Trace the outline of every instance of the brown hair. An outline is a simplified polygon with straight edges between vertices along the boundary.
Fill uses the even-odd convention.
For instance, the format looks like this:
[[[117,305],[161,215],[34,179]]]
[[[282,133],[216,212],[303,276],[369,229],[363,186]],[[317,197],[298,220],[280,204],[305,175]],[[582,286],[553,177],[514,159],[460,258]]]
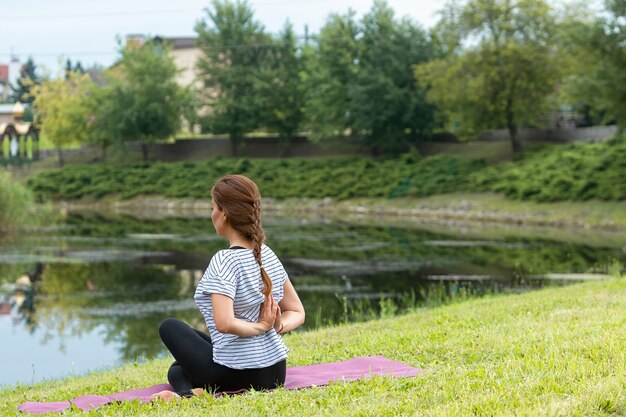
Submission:
[[[248,177],[241,175],[226,175],[219,179],[212,188],[211,195],[214,202],[226,215],[227,220],[231,227],[246,239],[252,241],[254,255],[260,267],[262,281],[264,286],[263,293],[267,297],[272,292],[272,281],[262,265],[261,252],[261,247],[265,240],[265,234],[261,224],[260,211],[260,194],[257,185]]]

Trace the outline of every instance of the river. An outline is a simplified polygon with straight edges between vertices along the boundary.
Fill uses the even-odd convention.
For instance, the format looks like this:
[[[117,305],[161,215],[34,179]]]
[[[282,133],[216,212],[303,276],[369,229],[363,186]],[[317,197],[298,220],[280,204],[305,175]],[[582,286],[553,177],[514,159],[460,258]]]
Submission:
[[[0,386],[31,383],[115,367],[125,362],[139,362],[165,354],[157,333],[158,324],[167,316],[179,317],[198,329],[206,329],[192,299],[196,285],[213,254],[227,245],[216,235],[208,216],[150,217],[91,212],[70,214],[63,223],[21,236],[0,240],[0,338],[2,345]],[[626,263],[626,236],[568,232],[557,233],[553,230],[455,224],[438,224],[365,219],[336,220],[320,217],[266,217],[265,226],[269,244],[283,262],[307,312],[307,322],[302,330],[396,314],[415,307],[431,308],[447,302],[503,292],[522,292],[549,286],[567,285],[585,279],[595,279],[618,263]]]

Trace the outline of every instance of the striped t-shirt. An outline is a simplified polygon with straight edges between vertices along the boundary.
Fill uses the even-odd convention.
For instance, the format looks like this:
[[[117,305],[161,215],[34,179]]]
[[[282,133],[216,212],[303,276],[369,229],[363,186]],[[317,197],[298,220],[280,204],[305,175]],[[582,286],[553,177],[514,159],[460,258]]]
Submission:
[[[234,317],[250,322],[258,322],[261,303],[265,300],[262,293],[263,285],[259,267],[252,250],[242,248],[222,250],[214,255],[197,287],[194,298],[210,332],[213,348],[213,358],[216,363],[235,369],[246,369],[267,367],[287,358],[288,350],[281,337],[273,328],[262,334],[250,337],[243,337],[219,332],[216,327],[213,312],[211,294],[221,294],[233,298]],[[283,286],[288,276],[280,260],[268,246],[262,245],[261,257],[264,268],[272,280],[272,295],[277,303],[281,301],[284,293]]]

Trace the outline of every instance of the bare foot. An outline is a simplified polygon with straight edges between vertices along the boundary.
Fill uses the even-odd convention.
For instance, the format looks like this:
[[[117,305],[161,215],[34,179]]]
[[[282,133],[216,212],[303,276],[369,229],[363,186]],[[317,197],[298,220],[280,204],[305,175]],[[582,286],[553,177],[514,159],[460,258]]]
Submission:
[[[174,392],[168,390],[164,390],[152,395],[151,398],[153,401],[159,399],[168,402],[175,398],[180,398],[180,396]]]

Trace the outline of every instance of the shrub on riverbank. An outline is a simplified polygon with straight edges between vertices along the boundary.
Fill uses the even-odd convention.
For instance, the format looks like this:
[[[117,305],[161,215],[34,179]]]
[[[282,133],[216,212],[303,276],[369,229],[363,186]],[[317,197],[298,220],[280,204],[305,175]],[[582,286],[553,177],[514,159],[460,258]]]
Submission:
[[[337,382],[328,386],[291,391],[256,392],[214,398],[209,395],[165,404],[115,403],[92,413],[132,417],[140,415],[174,415],[178,416],[215,415],[225,416],[256,415],[429,415],[437,416],[464,415],[583,415],[606,416],[626,414],[626,339],[622,338],[626,304],[626,280],[618,278],[515,295],[489,297],[426,310],[422,309],[404,316],[287,335],[286,343],[290,349],[289,366],[293,366],[342,360],[358,356],[382,355],[428,371],[414,378],[400,379],[377,377],[356,382]],[[165,382],[170,359],[166,358],[81,377],[8,388],[0,392],[4,400],[0,407],[0,415],[18,416],[17,406],[24,401],[59,401],[90,393],[105,394]],[[87,415],[79,410],[68,410],[64,415]]]
[[[35,225],[39,223],[41,218],[41,210],[37,210],[35,206],[35,200],[33,192],[11,178],[9,173],[0,171],[0,231],[10,231],[22,228],[23,226]]]
[[[129,166],[96,165],[67,167],[63,169],[42,172],[29,181],[29,186],[42,197],[63,200],[79,199],[85,197],[100,198],[107,195],[118,195],[124,199],[143,194],[152,194],[170,197],[209,198],[211,188],[216,179],[228,173],[240,173],[251,177],[257,182],[265,197],[282,198],[312,198],[331,197],[339,199],[354,197],[368,197],[421,196],[454,191],[472,171],[485,165],[482,161],[462,162],[447,156],[440,156],[419,160],[408,154],[398,160],[378,160],[363,158],[301,159],[216,159],[203,162],[161,163],[148,163]]]
[[[603,143],[580,143],[563,146],[554,146],[532,153],[521,160],[488,167],[474,173],[470,178],[471,188],[478,191],[489,191],[501,193],[513,199],[543,202],[573,200],[582,201],[592,199],[611,201],[618,201],[626,199],[626,139],[622,138]]]
[[[204,162],[158,163],[144,163],[127,166],[99,165],[71,166],[64,169],[41,172],[29,181],[29,185],[40,197],[61,200],[72,200],[88,197],[97,199],[109,195],[129,198],[139,195],[158,195],[177,198],[208,198],[211,186],[217,178],[228,173],[241,173],[249,176],[257,182],[265,197],[282,198],[325,198],[344,199],[362,197],[394,198],[399,197],[420,197],[457,191],[489,191],[503,193],[510,198],[539,201],[592,200],[618,201],[626,199],[626,183],[623,179],[626,171],[626,139],[617,139],[606,143],[553,146],[529,152],[522,160],[489,166],[482,160],[462,161],[445,154],[422,159],[410,153],[396,159],[342,158],[310,159],[215,159]]]

